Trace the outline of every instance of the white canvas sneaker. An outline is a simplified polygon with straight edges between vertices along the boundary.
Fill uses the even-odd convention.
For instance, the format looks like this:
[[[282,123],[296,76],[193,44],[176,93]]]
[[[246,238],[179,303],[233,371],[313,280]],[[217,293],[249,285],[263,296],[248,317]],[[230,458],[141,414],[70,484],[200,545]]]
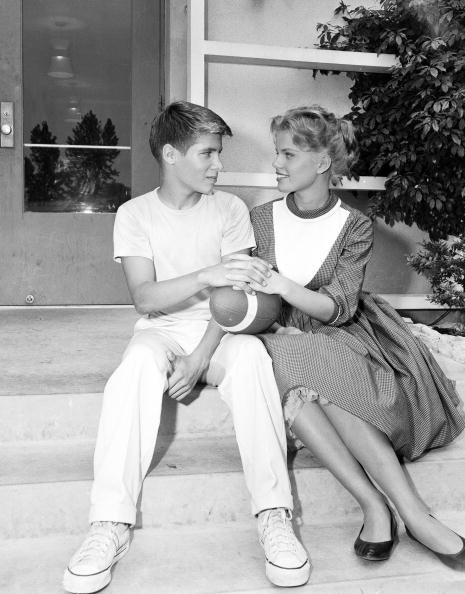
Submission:
[[[76,594],[90,594],[98,591],[105,587],[111,580],[111,568],[117,561],[125,555],[129,548],[130,529],[127,524],[112,522],[93,522],[90,531],[80,547],[72,557],[64,574],[63,583],[64,589],[68,592]]]
[[[300,586],[306,584],[310,576],[310,563],[307,553],[294,534],[291,521],[292,515],[290,511],[284,508],[277,508],[263,511],[258,516],[258,529],[260,543],[265,551],[266,561],[266,575],[270,582],[277,586],[286,587]]]

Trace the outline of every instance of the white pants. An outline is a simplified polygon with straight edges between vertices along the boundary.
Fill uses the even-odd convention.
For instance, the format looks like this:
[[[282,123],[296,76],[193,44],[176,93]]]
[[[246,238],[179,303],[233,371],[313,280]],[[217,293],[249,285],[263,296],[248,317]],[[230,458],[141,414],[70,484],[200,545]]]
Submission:
[[[163,393],[167,387],[168,360],[166,355],[167,349],[179,355],[191,351],[203,333],[198,334],[193,343],[192,334],[183,341],[181,335],[156,328],[141,320],[119,366],[110,378],[105,389],[94,459],[94,480],[91,496],[90,521],[113,521],[134,524],[136,519],[136,503],[153,455],[159,426]],[[231,411],[247,486],[251,496],[252,513],[256,514],[261,510],[274,507],[293,508],[286,462],[287,451],[285,431],[280,398],[274,378],[271,361],[262,343],[256,337],[245,335],[225,335],[214,354],[204,378],[208,384],[215,386]]]

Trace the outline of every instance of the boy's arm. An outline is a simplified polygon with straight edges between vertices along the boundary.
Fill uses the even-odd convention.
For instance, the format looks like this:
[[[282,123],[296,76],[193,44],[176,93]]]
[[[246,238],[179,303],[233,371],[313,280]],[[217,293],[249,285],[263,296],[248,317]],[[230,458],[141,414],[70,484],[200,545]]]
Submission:
[[[245,262],[232,263],[227,255],[220,263],[183,276],[165,281],[157,281],[154,265],[151,259],[137,256],[121,258],[126,279],[136,310],[141,314],[148,314],[180,303],[204,288],[226,285],[244,287],[251,291],[248,285],[252,278],[262,285],[270,274],[268,265],[256,259]],[[168,394],[179,401],[189,394],[208,366],[211,358],[225,332],[211,319],[204,335],[192,353],[186,356],[177,356],[168,352],[173,370],[169,378]],[[246,248],[235,253],[250,253]]]
[[[254,281],[259,284],[263,284],[269,273],[268,267],[256,259],[251,259],[245,266],[243,262],[235,264],[225,260],[219,263],[179,277],[163,281],[156,281],[156,273],[152,259],[138,256],[127,256],[121,258],[124,272],[128,286],[135,308],[142,316],[177,305],[203,289],[222,286],[240,286],[252,291],[246,284]]]

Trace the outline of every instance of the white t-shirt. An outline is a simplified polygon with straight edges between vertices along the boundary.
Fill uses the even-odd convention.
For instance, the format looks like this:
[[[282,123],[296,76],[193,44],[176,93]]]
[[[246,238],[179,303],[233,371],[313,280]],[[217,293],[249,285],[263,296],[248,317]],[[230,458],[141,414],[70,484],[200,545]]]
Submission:
[[[224,255],[255,246],[254,236],[247,207],[237,196],[217,190],[211,195],[202,195],[198,203],[192,208],[180,210],[170,208],[159,200],[157,189],[130,200],[120,206],[117,212],[114,229],[114,258],[117,262],[124,256],[140,256],[153,260],[157,281],[172,279],[218,263]],[[176,324],[181,321],[210,319],[209,302],[210,290],[202,290],[185,301],[163,311],[152,313],[149,317],[161,326]]]

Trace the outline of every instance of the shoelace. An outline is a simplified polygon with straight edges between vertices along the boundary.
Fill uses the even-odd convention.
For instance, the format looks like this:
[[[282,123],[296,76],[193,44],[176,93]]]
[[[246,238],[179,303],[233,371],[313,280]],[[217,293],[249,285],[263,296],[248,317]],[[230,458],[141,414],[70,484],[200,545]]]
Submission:
[[[97,522],[93,524],[91,534],[86,538],[81,547],[78,554],[78,561],[81,562],[87,558],[97,556],[104,557],[110,545],[114,544],[116,550],[118,547],[118,537],[116,529],[116,526],[113,522],[109,530],[107,529],[103,523]]]
[[[273,552],[277,551],[282,552],[296,552],[296,539],[290,523],[291,516],[283,509],[270,510],[263,533],[263,541],[268,541],[269,545]]]

